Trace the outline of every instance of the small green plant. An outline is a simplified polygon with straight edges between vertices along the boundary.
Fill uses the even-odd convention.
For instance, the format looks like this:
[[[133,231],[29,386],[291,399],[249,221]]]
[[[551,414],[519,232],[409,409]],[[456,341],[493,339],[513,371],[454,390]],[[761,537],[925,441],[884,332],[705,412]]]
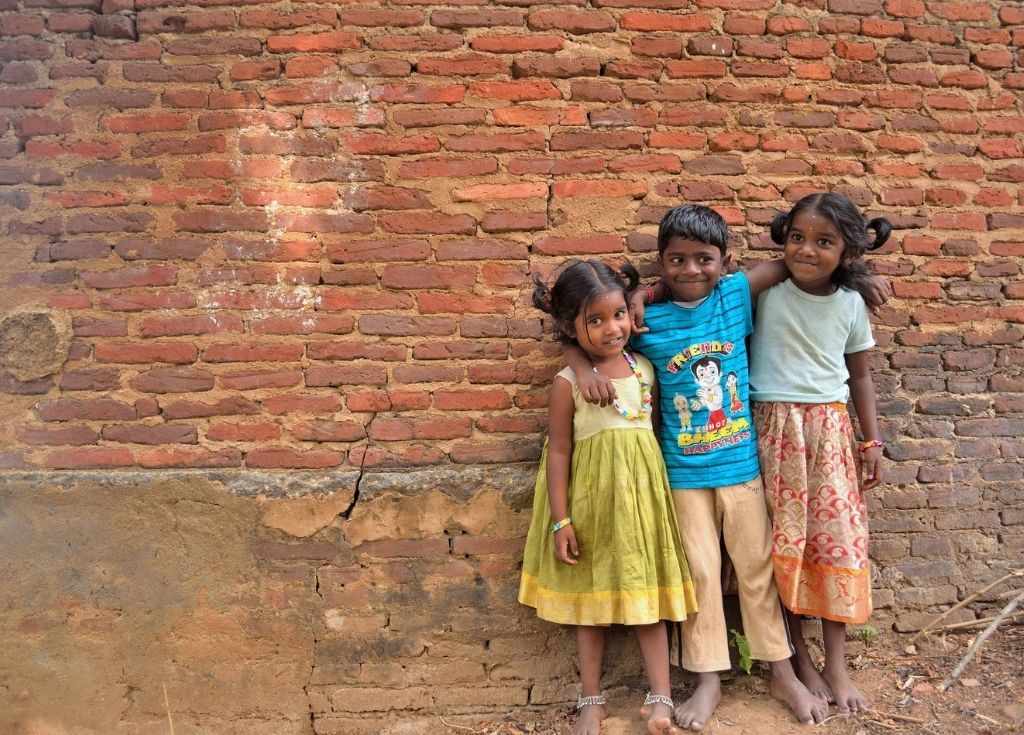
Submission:
[[[854,635],[856,639],[861,641],[866,646],[870,646],[879,636],[879,631],[874,627],[870,625],[866,625],[855,630]]]
[[[736,649],[738,653],[740,667],[748,676],[751,672],[753,663],[749,641],[745,636],[735,629],[730,629],[730,642]]]

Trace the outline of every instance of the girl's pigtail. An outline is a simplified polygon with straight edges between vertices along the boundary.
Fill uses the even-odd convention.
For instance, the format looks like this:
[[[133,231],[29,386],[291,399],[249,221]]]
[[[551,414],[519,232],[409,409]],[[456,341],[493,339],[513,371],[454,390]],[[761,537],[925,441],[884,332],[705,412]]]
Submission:
[[[890,236],[893,228],[890,222],[881,216],[873,219],[866,223],[866,228],[875,232],[875,237],[873,241],[867,244],[866,250],[871,251],[876,250],[884,245]]]
[[[784,245],[786,241],[789,219],[789,214],[785,213],[778,213],[773,219],[770,226],[770,231],[771,239],[777,244]]]
[[[632,293],[638,287],[640,280],[640,275],[636,268],[628,261],[624,261],[619,270],[619,274],[624,282],[627,294]]]
[[[541,280],[539,276],[533,275],[534,288],[532,298],[533,305],[540,310],[551,315],[553,310],[551,289]]]

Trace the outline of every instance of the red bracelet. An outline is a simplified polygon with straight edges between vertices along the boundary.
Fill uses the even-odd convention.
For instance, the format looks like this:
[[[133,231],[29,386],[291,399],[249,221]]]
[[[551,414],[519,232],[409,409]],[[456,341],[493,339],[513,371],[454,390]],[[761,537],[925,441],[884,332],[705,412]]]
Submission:
[[[861,453],[865,452],[870,449],[875,447],[884,448],[884,443],[879,440],[870,440],[861,442],[858,448]]]

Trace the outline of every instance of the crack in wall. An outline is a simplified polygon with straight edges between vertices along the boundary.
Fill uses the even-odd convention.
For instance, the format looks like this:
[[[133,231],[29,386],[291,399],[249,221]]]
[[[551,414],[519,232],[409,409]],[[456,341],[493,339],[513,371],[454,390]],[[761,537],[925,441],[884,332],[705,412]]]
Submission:
[[[358,470],[358,475],[354,484],[354,491],[352,500],[348,507],[337,516],[349,521],[359,500],[361,485],[364,475],[366,457],[369,450],[373,445],[370,436],[370,430],[374,421],[377,417],[377,413],[373,413],[364,427],[364,431],[366,435],[366,443],[363,449]]]

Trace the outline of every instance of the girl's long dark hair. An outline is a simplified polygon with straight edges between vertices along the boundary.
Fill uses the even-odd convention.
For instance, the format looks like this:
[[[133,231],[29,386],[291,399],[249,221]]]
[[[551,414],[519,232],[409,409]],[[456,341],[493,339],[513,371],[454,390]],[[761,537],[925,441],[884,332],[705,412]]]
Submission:
[[[534,277],[533,305],[553,317],[556,338],[565,343],[574,343],[573,326],[576,317],[597,297],[609,291],[621,290],[625,297],[639,285],[639,272],[627,261],[617,270],[596,259],[583,260],[575,259],[564,265],[550,288],[538,277]]]
[[[781,245],[786,244],[793,221],[803,211],[813,211],[829,219],[843,237],[844,249],[839,267],[832,273],[832,281],[838,286],[855,289],[857,284],[872,274],[863,258],[865,253],[880,248],[888,239],[892,231],[892,225],[886,218],[878,217],[866,222],[855,204],[844,195],[830,192],[807,195],[800,199],[789,212],[776,215],[771,224],[771,236],[773,241]],[[871,239],[867,230],[871,230],[876,234]]]

